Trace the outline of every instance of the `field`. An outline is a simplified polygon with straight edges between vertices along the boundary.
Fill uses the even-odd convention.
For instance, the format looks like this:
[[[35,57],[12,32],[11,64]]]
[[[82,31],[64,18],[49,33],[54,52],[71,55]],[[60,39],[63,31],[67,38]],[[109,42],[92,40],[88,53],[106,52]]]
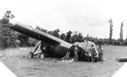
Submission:
[[[125,63],[123,62],[118,62],[114,60],[121,57],[127,57],[127,47],[125,46],[105,46],[107,45],[103,46],[104,50],[104,55],[105,61],[103,62],[92,63],[90,62],[74,62],[70,63],[60,62],[56,62],[56,59],[48,58],[41,60],[43,59],[36,58],[32,59],[27,56],[29,55],[27,55],[29,51],[33,50],[33,48],[11,48],[3,50],[0,50],[0,60],[12,71],[19,77],[110,77]]]

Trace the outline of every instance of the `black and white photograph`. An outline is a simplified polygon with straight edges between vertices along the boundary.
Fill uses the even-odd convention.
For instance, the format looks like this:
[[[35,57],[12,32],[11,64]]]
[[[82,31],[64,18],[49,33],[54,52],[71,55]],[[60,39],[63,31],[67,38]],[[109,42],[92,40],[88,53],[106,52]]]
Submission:
[[[0,73],[0,77],[127,77],[127,46],[127,0],[1,0],[0,3]]]

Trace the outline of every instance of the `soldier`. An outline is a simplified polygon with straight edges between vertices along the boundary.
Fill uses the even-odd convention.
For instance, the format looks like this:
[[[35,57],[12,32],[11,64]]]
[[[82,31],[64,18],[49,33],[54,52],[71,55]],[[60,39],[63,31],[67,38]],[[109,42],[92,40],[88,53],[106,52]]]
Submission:
[[[102,62],[103,60],[103,49],[101,45],[100,44],[98,49],[99,57],[99,61]]]
[[[66,60],[73,59],[75,60],[73,61],[78,61],[79,55],[78,56],[79,50],[79,49],[77,45],[72,45],[68,50],[66,54],[62,59],[63,60],[68,59]]]
[[[78,61],[79,57],[78,53],[80,52],[79,49],[78,45],[76,45],[74,49],[74,61]]]
[[[72,54],[73,52],[74,54],[74,47],[76,46],[72,45],[67,51],[65,55],[62,59],[63,60],[67,59],[68,60]]]
[[[95,62],[95,55],[97,55],[95,51],[95,49],[94,45],[92,45],[91,50],[91,62]]]

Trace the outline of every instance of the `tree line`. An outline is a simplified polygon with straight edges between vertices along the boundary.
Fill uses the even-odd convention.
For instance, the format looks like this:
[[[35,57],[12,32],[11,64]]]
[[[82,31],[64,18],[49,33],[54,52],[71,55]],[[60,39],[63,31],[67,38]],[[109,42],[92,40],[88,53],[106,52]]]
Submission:
[[[78,33],[76,30],[75,32],[69,31],[65,33],[59,34],[60,30],[58,29],[51,31],[49,31],[45,29],[38,26],[37,25],[36,29],[49,34],[59,38],[70,43],[79,42],[83,42],[84,40],[85,39],[95,42],[95,44],[101,44],[101,45],[105,44],[110,45],[108,44],[115,45],[127,45],[127,39],[123,40],[123,22],[121,23],[120,32],[120,38],[116,40],[117,39],[112,39],[113,33],[113,23],[111,18],[109,21],[110,29],[109,38],[101,38],[93,37],[89,35],[83,36],[83,34],[82,33]],[[16,47],[31,46],[35,46],[35,44],[39,41],[37,40],[24,35],[9,28],[5,27],[4,27],[0,25],[0,48]],[[12,14],[11,15],[11,11],[5,11],[7,12],[3,15],[6,17],[12,19],[16,17]]]

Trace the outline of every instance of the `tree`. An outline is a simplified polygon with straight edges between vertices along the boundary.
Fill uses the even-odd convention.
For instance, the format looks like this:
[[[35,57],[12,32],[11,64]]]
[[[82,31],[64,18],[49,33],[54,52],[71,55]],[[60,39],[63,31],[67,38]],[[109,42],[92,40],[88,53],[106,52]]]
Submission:
[[[21,42],[21,46],[29,46],[29,37],[25,35],[21,34],[18,35],[18,40],[22,41]]]
[[[6,27],[0,26],[0,39],[1,47],[3,48],[12,47],[16,47],[16,44],[15,43],[17,39],[18,34],[17,33],[17,32],[11,29]]]
[[[59,33],[60,31],[61,30],[57,29],[53,31],[53,35],[56,37],[59,37]]]
[[[4,28],[1,24],[0,29],[0,43],[2,48],[13,47],[17,46],[16,45],[15,42],[17,39],[17,32],[9,28],[5,27]],[[6,17],[10,19],[13,19],[15,17],[12,13],[11,15],[11,11],[6,11],[4,15],[4,17]]]
[[[78,42],[78,36],[77,31],[76,33],[72,35],[71,40],[72,43],[77,42]]]
[[[70,31],[69,30],[66,34],[66,36],[65,41],[70,42],[69,40],[70,40],[72,32]]]
[[[110,27],[109,40],[110,45],[112,42],[112,38],[113,30],[113,26],[112,17],[109,21]]]
[[[16,17],[12,14],[11,15],[11,11],[7,10],[4,15],[4,17],[5,17],[12,19]]]
[[[65,33],[63,33],[60,35],[60,39],[65,40],[66,36]]]
[[[123,44],[123,24],[124,22],[121,23],[120,32],[120,44]]]
[[[77,38],[78,42],[82,42],[84,40],[83,37],[82,33],[79,33],[78,36],[78,40]]]

